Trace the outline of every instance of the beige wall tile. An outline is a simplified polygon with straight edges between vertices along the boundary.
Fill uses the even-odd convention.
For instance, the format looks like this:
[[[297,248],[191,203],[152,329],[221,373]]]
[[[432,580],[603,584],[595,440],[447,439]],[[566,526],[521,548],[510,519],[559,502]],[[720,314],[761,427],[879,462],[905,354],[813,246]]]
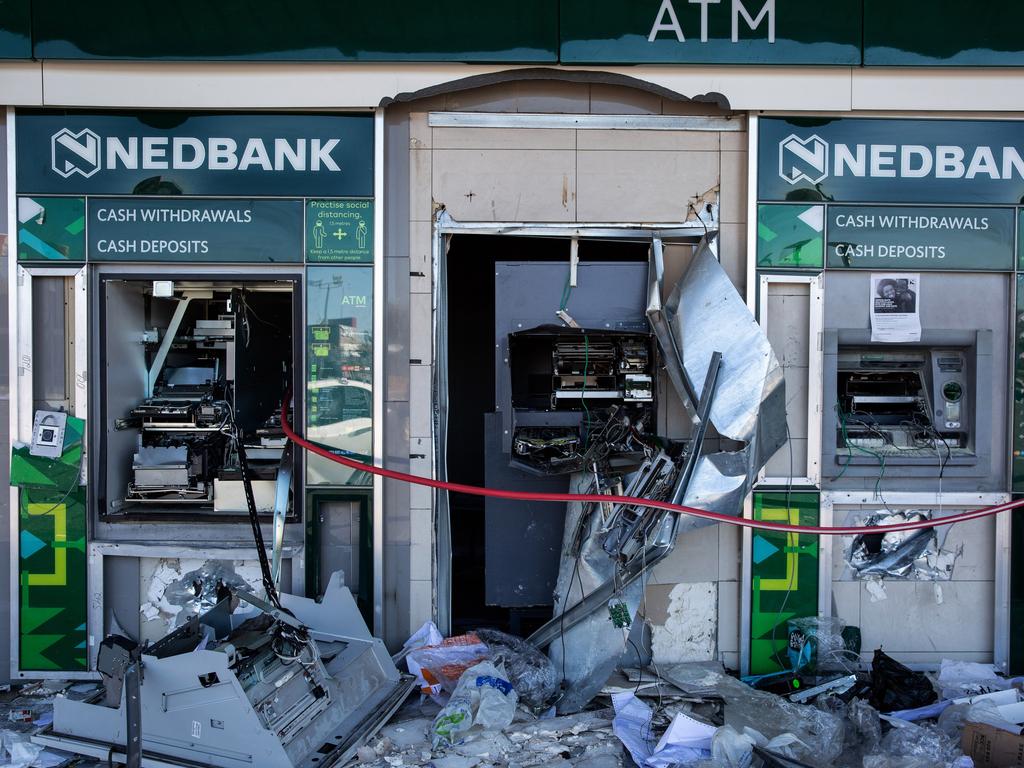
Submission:
[[[834,605],[834,614],[844,620],[848,626],[861,626],[860,601],[861,585],[857,582],[832,582],[832,593]]]
[[[561,149],[575,150],[576,146],[576,131],[572,129],[500,128],[468,128],[447,127],[434,129],[433,145],[435,149]]]
[[[721,182],[720,213],[721,221],[733,223],[746,221],[747,191],[747,152],[721,152]]]
[[[410,394],[409,409],[410,431],[412,437],[429,437],[431,433],[431,402],[432,394],[430,365],[410,365]]]
[[[737,117],[736,120],[744,126],[744,130],[740,131],[723,131],[721,134],[721,147],[723,151],[747,151],[748,147],[749,135],[746,130],[746,120],[742,117]]]
[[[431,179],[432,166],[432,150],[410,150],[410,220],[430,221],[432,214]]]
[[[718,586],[718,653],[738,653],[740,645],[740,584],[736,582],[720,582]]]
[[[767,313],[768,338],[782,366],[807,366],[809,362],[809,286],[805,284],[769,284],[767,306],[761,309]]]
[[[790,453],[788,445],[784,444],[769,460],[766,465],[767,477],[786,478],[791,474]],[[792,438],[792,471],[794,477],[802,477],[807,464],[807,440],[800,438]]]
[[[409,582],[409,607],[408,630],[406,637],[425,623],[434,618],[434,603],[433,586],[430,580],[419,580]]]
[[[995,578],[995,554],[996,550],[995,519],[989,518],[958,524],[951,528],[945,542],[945,548],[954,551],[962,546],[963,554],[955,563],[952,577],[954,581],[984,580],[989,582]]]
[[[790,366],[783,369],[786,388],[786,401],[787,421],[791,437],[799,439],[807,437],[808,427],[808,368]]]
[[[415,293],[430,293],[432,289],[432,223],[428,221],[410,221],[410,258],[409,262],[410,278],[410,292]]]
[[[433,577],[432,561],[433,557],[433,540],[419,541],[414,540],[410,546],[410,578],[413,583],[420,580],[430,581]],[[418,510],[419,513],[426,510]]]
[[[689,202],[717,186],[719,179],[719,156],[717,152],[670,152],[639,150],[627,151],[581,151],[577,153],[579,201],[578,215],[579,221],[602,222],[677,222],[685,220]]]
[[[946,582],[941,584],[942,604],[935,602],[935,583],[918,581],[902,582],[887,580],[884,582],[887,599],[873,603],[861,583],[861,627],[863,647],[869,649],[883,647],[888,652],[930,652],[930,660],[937,663],[950,652],[991,653],[993,646],[994,597],[992,582]]]
[[[580,150],[638,150],[661,151],[719,151],[719,132],[689,131],[637,130],[604,130],[582,129],[578,131],[578,142]]]
[[[717,581],[719,576],[719,563],[718,526],[712,525],[679,534],[672,552],[654,568],[651,580],[660,583],[688,583]]]
[[[434,199],[444,204],[455,219],[463,221],[571,221],[575,218],[576,202],[575,152],[563,150],[435,150],[435,173],[433,181]]]
[[[720,246],[719,250],[720,262],[739,292],[741,296],[745,296],[747,262],[746,243],[746,225],[737,223],[721,223],[720,228]]]
[[[431,365],[433,361],[432,312],[432,295],[428,293],[411,293],[410,298],[410,337],[409,352],[410,362],[419,361],[415,364]]]
[[[422,458],[410,458],[410,473],[422,477],[433,477],[433,464],[430,451],[430,444],[428,438],[413,438],[410,444],[410,455],[422,456]],[[409,488],[410,500],[410,507],[415,510],[429,510],[433,504],[434,494],[433,489],[422,485],[410,484]]]
[[[409,117],[410,141],[410,149],[429,149],[432,145],[431,129],[428,124],[428,113],[424,111],[411,113]]]
[[[720,525],[719,530],[719,581],[739,581],[741,577],[742,544],[741,529],[734,525]]]

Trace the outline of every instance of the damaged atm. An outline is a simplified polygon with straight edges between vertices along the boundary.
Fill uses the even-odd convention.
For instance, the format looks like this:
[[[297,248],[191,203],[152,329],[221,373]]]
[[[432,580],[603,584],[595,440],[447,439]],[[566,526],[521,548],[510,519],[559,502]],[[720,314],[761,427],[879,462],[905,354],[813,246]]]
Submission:
[[[480,622],[481,610],[494,621],[503,608],[512,625],[532,629],[528,640],[547,652],[564,679],[558,712],[576,712],[587,704],[619,664],[625,648],[644,646],[635,620],[650,569],[671,553],[679,534],[711,522],[610,498],[627,497],[692,506],[737,517],[760,469],[786,439],[784,380],[775,354],[718,259],[718,235],[696,220],[697,229],[679,232],[666,267],[666,242],[658,235],[618,243],[581,239],[526,240],[530,245],[508,249],[536,255],[531,259],[505,259],[502,238],[493,238],[493,315],[479,321],[493,329],[494,376],[475,368],[476,383],[493,377],[493,400],[483,402],[462,365],[464,309],[449,309],[448,441],[448,466],[449,480],[472,481],[467,468],[477,461],[486,486],[529,492],[571,492],[595,497],[593,501],[566,504],[564,515],[531,501],[487,498],[483,505],[483,595],[466,582],[472,560],[459,558],[469,539],[465,530],[453,530],[453,608],[457,622]],[[456,236],[449,251],[450,289],[467,279],[463,259],[477,242]],[[483,454],[470,459],[464,437],[473,408],[483,409]],[[452,495],[453,519],[469,525],[468,502]]]
[[[331,115],[27,112],[7,125],[17,149],[17,259],[11,258],[12,312],[27,321],[11,331],[21,364],[13,378],[12,502],[17,574],[12,592],[12,678],[102,680],[102,688],[82,701],[61,698],[39,743],[127,765],[324,766],[345,762],[387,719],[412,688],[369,627],[374,625],[372,485],[368,475],[307,461],[285,438],[284,419],[332,451],[368,460],[373,454],[374,393],[381,371],[374,365],[373,116],[369,113]],[[200,160],[160,171],[127,162],[140,146],[179,146],[182,136],[276,149],[281,169],[251,160],[234,169],[210,169]],[[101,133],[123,162],[81,169]],[[53,152],[69,169],[56,174]],[[301,154],[317,147],[317,163]]]

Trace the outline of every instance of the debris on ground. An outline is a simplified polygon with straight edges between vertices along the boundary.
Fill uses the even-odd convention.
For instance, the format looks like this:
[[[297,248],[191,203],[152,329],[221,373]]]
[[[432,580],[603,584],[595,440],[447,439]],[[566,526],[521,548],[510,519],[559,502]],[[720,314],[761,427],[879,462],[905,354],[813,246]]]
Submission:
[[[794,668],[786,672],[802,682],[785,696],[758,687],[779,687],[763,676],[744,682],[715,661],[618,668],[583,712],[554,716],[561,681],[547,657],[523,639],[487,628],[444,640],[433,625],[426,625],[402,651],[409,669],[420,676],[421,688],[352,759],[358,768],[490,768],[675,768],[982,768],[1020,767],[1024,746],[1024,679],[1007,679],[991,665],[945,660],[937,673],[915,672],[878,649],[869,667],[853,662],[838,640],[842,627],[831,621],[790,621],[800,635],[790,646]],[[101,765],[31,743],[31,734],[51,721],[55,697],[86,697],[96,690],[96,684],[49,681],[14,687],[0,694],[0,766],[97,768]]]

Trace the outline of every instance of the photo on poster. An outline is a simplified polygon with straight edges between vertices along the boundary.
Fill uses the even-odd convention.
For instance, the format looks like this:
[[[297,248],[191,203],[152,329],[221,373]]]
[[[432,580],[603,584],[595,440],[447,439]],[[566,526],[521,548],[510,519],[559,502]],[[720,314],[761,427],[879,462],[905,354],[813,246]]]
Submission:
[[[870,280],[869,310],[871,321],[871,341],[892,343],[920,341],[921,336],[920,313],[920,273],[872,273]]]

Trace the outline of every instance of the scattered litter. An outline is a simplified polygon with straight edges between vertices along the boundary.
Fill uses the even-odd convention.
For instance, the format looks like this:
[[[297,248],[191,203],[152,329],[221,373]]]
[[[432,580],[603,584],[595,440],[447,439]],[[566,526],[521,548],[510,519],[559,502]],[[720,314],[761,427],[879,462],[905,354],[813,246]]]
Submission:
[[[474,633],[482,640],[489,650],[491,658],[502,662],[521,704],[535,713],[540,713],[549,709],[557,696],[559,688],[559,677],[551,660],[528,642],[517,637],[495,630],[481,630]]]
[[[807,670],[849,670],[849,660],[858,661],[859,654],[851,652],[843,635],[846,624],[840,617],[823,617],[814,616],[793,619],[788,622],[789,628],[788,654],[791,666],[794,671]]]
[[[923,761],[920,766],[945,766],[960,757],[960,751],[955,740],[934,725],[920,725],[896,719],[887,721],[895,725],[883,738],[880,745],[880,752],[888,757],[913,758]]]
[[[710,755],[712,738],[717,730],[714,726],[701,722],[680,712],[676,714],[654,747],[653,726],[654,711],[632,694],[624,693],[612,697],[616,715],[612,726],[614,732],[629,752],[636,764],[642,768],[665,768],[669,766],[690,764]]]
[[[1011,683],[996,672],[995,665],[944,659],[941,663],[939,674],[937,679],[943,698],[953,699],[1007,689]]]
[[[408,640],[404,643],[403,648],[406,652],[428,646],[432,646],[441,644],[444,638],[436,626],[433,621],[428,621],[418,630],[410,636]]]
[[[449,701],[434,720],[432,743],[434,749],[453,746],[462,742],[469,730],[476,726],[484,730],[500,730],[513,723],[518,697],[502,666],[485,661],[471,667],[463,673]]]
[[[405,659],[409,672],[416,677],[420,684],[422,694],[429,696],[438,696],[443,689],[450,693],[454,691],[463,673],[471,666],[490,657],[488,649],[474,633],[445,639],[439,644],[418,648],[409,652]]]

